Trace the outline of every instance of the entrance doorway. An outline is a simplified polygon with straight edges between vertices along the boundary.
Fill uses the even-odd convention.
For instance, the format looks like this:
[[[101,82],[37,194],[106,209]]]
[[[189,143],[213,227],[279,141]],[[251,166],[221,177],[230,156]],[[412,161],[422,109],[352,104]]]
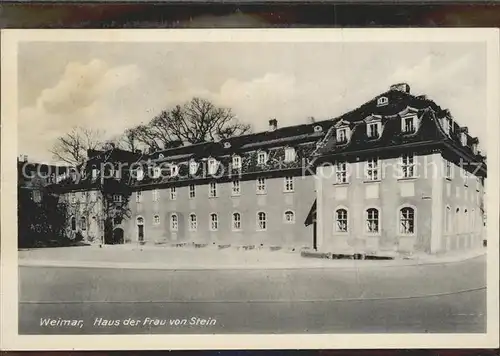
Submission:
[[[137,228],[138,234],[137,238],[140,243],[143,243],[145,239],[144,222],[144,218],[140,216],[136,218],[137,224]]]

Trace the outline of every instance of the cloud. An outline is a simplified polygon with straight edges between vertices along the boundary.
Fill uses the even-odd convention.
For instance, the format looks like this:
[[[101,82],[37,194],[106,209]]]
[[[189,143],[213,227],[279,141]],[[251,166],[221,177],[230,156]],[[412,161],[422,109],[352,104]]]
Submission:
[[[120,95],[124,89],[131,85],[139,78],[140,72],[137,66],[133,65],[110,67],[103,60],[95,59],[85,64],[77,62],[68,63],[58,82],[52,87],[42,90],[34,106],[21,108],[18,120],[19,147],[23,147],[21,152],[44,161],[50,160],[50,155],[48,151],[57,137],[67,132],[74,126],[84,126],[103,129],[114,132],[113,121],[109,119],[123,111],[117,103],[122,101]]]

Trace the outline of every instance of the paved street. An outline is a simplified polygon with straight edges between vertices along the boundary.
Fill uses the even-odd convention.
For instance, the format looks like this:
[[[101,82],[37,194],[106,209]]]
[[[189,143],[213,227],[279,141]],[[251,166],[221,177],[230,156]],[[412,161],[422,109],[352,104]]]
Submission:
[[[334,269],[217,270],[195,271],[38,267],[20,267],[20,333],[261,333],[291,333],[428,332],[484,332],[486,319],[485,256],[461,262],[439,265],[403,266],[396,268],[379,267],[352,269]],[[83,319],[82,327],[58,327],[40,326],[40,320],[48,318]],[[136,326],[122,325],[128,317],[138,321]],[[104,326],[105,320],[120,321],[120,326]],[[143,321],[148,317],[166,325],[154,326],[155,321]],[[100,318],[101,326],[94,325],[95,320]]]

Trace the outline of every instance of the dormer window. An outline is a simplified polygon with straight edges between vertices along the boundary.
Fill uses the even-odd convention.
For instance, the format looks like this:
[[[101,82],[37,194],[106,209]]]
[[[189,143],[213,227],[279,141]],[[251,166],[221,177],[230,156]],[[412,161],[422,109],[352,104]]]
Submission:
[[[144,176],[144,172],[142,168],[138,168],[136,171],[136,177],[137,181],[139,181],[143,180]]]
[[[96,179],[98,174],[98,169],[94,168],[93,170],[92,168],[92,179]]]
[[[163,159],[164,157],[164,155],[160,153],[158,157],[159,159]]]
[[[197,162],[193,160],[194,161],[190,161],[189,165],[189,169],[190,175],[195,175],[197,173],[198,169],[198,164]]]
[[[449,117],[445,117],[442,119],[442,123],[443,129],[448,136],[450,134],[451,126],[451,119]]]
[[[402,120],[402,131],[405,133],[415,133],[416,131],[417,117],[415,116],[409,116],[407,117],[403,117]]]
[[[317,125],[315,126],[314,127],[314,132],[322,132],[323,130],[322,126],[318,125]]]
[[[467,134],[464,132],[462,132],[461,135],[461,142],[463,146],[467,146]]]
[[[231,147],[231,143],[229,142],[224,142],[224,148],[226,148],[226,149]]]
[[[257,162],[259,165],[263,165],[267,163],[267,153],[263,151],[259,152],[258,153],[257,158]]]
[[[213,175],[217,173],[218,167],[218,163],[216,159],[212,158],[211,157],[208,161],[208,173],[211,175]]]
[[[161,174],[161,170],[160,167],[154,167],[153,176],[153,178],[159,178]]]
[[[241,157],[238,155],[234,155],[232,158],[232,164],[233,168],[237,169],[241,168],[242,164]]]
[[[367,134],[368,138],[378,138],[380,137],[381,129],[381,122],[372,122],[367,124]]]
[[[289,147],[285,149],[285,162],[290,162],[295,161],[296,156],[296,152],[294,148],[293,147]]]
[[[177,176],[179,172],[179,167],[177,165],[173,164],[170,167],[170,176],[173,177]]]
[[[378,98],[377,102],[377,106],[384,106],[388,104],[388,98],[386,97],[382,97]]]
[[[336,136],[337,142],[342,143],[346,143],[348,140],[348,128],[346,127],[342,128],[338,128],[336,132]]]
[[[471,149],[472,147],[473,154],[477,155],[478,153],[478,145],[477,143],[473,143]]]

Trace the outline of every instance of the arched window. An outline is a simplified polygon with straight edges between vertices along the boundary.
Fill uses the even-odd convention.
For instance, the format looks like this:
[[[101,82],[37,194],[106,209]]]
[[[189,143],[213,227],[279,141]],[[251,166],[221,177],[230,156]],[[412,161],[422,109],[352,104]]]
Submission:
[[[173,213],[170,218],[170,230],[173,231],[178,231],[178,218],[177,214]]]
[[[154,214],[153,221],[154,225],[159,225],[160,223],[160,217],[157,213],[155,216]]]
[[[86,217],[81,217],[80,221],[81,227],[82,232],[87,230],[87,222]]]
[[[378,233],[380,232],[379,225],[379,210],[375,208],[370,208],[366,210],[366,231],[369,233]]]
[[[348,232],[348,213],[346,209],[342,208],[336,210],[335,215],[335,228],[336,232]]]
[[[267,217],[265,212],[258,212],[257,215],[257,230],[262,231],[267,229]]]
[[[378,98],[377,102],[377,106],[383,106],[388,104],[388,98],[386,97],[382,97]]]
[[[295,223],[295,215],[293,211],[289,210],[286,210],[284,214],[284,219],[285,223],[287,223],[291,224]]]
[[[192,231],[196,231],[197,229],[197,218],[196,214],[192,213],[189,217],[189,230]]]
[[[237,230],[241,230],[241,217],[240,213],[236,212],[235,211],[232,215],[232,230],[236,231]]]
[[[409,207],[405,207],[401,209],[400,208],[399,217],[400,229],[400,233],[406,235],[410,235],[415,233],[415,212],[414,208]]]
[[[140,216],[136,218],[137,225],[144,225],[144,218]]]
[[[216,213],[212,213],[211,215],[210,213],[210,230],[213,231],[217,231],[218,229],[218,215]]]
[[[447,206],[445,212],[445,222],[444,220],[445,226],[445,232],[447,233],[451,233],[452,231],[452,214],[451,207],[449,206]]]
[[[72,231],[76,231],[77,229],[76,219],[73,215],[70,220],[70,226]]]

